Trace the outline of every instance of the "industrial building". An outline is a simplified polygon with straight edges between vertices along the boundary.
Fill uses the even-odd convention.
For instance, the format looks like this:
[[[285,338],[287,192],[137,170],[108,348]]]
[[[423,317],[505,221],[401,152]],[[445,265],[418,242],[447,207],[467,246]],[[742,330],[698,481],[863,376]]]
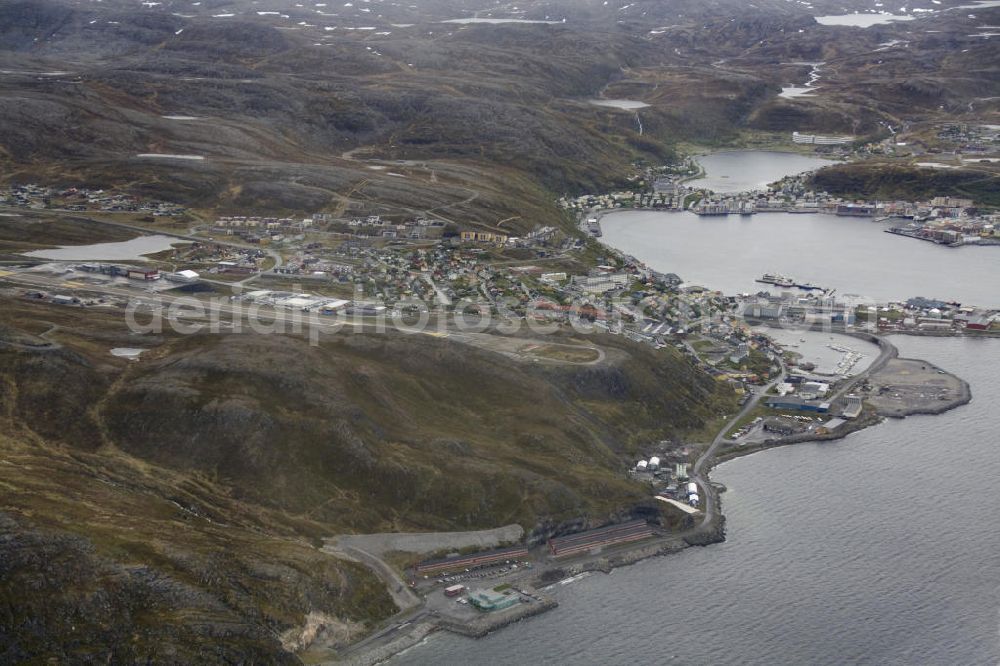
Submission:
[[[158,280],[160,277],[159,271],[154,269],[144,269],[132,268],[127,271],[127,275],[128,279],[145,280]]]
[[[190,270],[182,270],[174,273],[169,273],[165,275],[166,279],[174,282],[189,283],[197,281],[201,276],[196,271]]]
[[[471,590],[468,595],[468,600],[471,605],[481,611],[487,612],[501,610],[508,608],[515,605],[519,602],[519,596],[511,590],[506,593],[489,590],[478,589],[476,590]]]
[[[304,311],[317,311],[323,314],[332,314],[345,308],[349,305],[350,301],[322,296],[289,292],[262,290],[246,293],[243,297],[246,301],[272,306]]]
[[[783,303],[779,302],[774,303],[768,302],[758,302],[750,304],[747,308],[744,315],[752,318],[765,319],[780,319],[783,313],[784,307]]]
[[[801,133],[797,131],[793,131],[792,136],[793,143],[799,144],[818,145],[843,145],[851,143],[856,139],[852,136],[822,135],[810,134]]]
[[[423,561],[414,567],[416,573],[426,575],[468,570],[479,567],[526,559],[528,555],[527,547],[522,546],[480,552],[462,556]]]
[[[849,204],[840,204],[836,206],[835,214],[839,216],[866,217],[870,217],[874,215],[876,211],[875,207],[871,205],[847,203]]]
[[[861,414],[863,407],[863,400],[861,396],[855,395],[847,395],[845,399],[846,401],[846,405],[843,411],[843,417],[851,419],[856,418]]]
[[[767,418],[762,425],[765,432],[772,433],[782,436],[790,436],[800,431],[803,428],[790,420],[782,418]]]
[[[977,315],[968,319],[966,328],[970,330],[988,330],[996,318],[995,316]]]
[[[644,539],[653,536],[652,530],[645,520],[640,519],[565,536],[553,538],[549,540],[550,551],[554,557],[565,557],[585,553],[602,546],[621,544]]]
[[[769,398],[765,404],[772,409],[794,410],[821,413],[825,413],[829,411],[831,403],[810,401],[788,396],[780,396],[782,397]]]
[[[584,291],[594,293],[604,293],[616,289],[627,287],[631,280],[630,274],[625,273],[615,273],[611,274],[602,274],[586,276],[575,276],[571,279],[573,285]]]
[[[83,271],[108,275],[112,277],[126,277],[130,279],[147,280],[156,280],[160,278],[160,274],[158,270],[154,269],[141,268],[125,265],[97,264],[83,264],[76,267]]]

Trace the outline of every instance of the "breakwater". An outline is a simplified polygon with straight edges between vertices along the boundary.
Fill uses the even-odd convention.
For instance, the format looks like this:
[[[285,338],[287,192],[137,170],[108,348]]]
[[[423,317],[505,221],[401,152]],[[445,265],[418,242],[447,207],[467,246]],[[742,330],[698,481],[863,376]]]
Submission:
[[[441,618],[436,623],[438,628],[460,635],[472,638],[479,638],[527,618],[536,616],[555,608],[559,605],[554,599],[538,593],[532,593],[537,599],[531,603],[520,605],[508,610],[484,615],[474,620],[465,622],[449,618]]]

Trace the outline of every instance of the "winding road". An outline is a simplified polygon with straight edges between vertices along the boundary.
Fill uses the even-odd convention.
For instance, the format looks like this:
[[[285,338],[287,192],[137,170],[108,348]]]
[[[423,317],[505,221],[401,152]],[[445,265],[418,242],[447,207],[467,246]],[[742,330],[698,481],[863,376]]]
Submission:
[[[775,386],[784,380],[787,373],[783,365],[782,370],[777,378],[761,389],[754,391],[753,397],[747,401],[738,414],[734,417],[720,430],[711,444],[696,461],[692,469],[692,479],[702,489],[704,498],[704,516],[700,527],[708,526],[718,512],[715,495],[711,490],[707,476],[706,467],[714,457],[718,449],[725,440],[725,436],[736,424],[756,407],[761,399]],[[840,399],[858,384],[883,368],[889,361],[898,356],[898,349],[885,338],[860,333],[848,334],[854,337],[879,344],[880,354],[865,370],[844,381],[843,385],[828,400],[832,403]]]
[[[381,559],[368,552],[352,546],[339,544],[329,541],[320,549],[324,552],[348,560],[363,564],[371,570],[381,579],[390,595],[400,611],[407,611],[423,605],[423,601],[416,595],[395,571]]]
[[[782,369],[777,378],[759,390],[753,390],[753,394],[738,413],[724,425],[710,445],[695,462],[692,471],[691,479],[702,489],[704,500],[704,515],[700,527],[708,526],[716,517],[718,511],[715,494],[711,488],[707,477],[703,471],[707,463],[713,459],[715,453],[725,440],[725,436],[736,424],[756,407],[761,399],[775,386],[784,380],[786,373],[783,365]]]

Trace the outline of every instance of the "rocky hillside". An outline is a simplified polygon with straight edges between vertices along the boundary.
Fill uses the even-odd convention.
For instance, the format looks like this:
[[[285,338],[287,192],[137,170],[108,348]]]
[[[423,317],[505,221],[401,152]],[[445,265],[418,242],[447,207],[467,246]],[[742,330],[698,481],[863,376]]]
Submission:
[[[849,197],[909,200],[917,200],[925,196],[927,192],[933,192],[938,196],[950,196],[971,199],[979,205],[996,207],[1000,205],[1000,178],[988,171],[973,168],[957,169],[923,168],[915,166],[871,162],[829,167],[816,172],[811,179],[811,186],[818,190]]]
[[[646,493],[623,475],[630,456],[642,443],[695,430],[732,400],[686,361],[616,340],[600,340],[608,360],[592,366],[522,364],[492,352],[425,336],[343,334],[315,347],[293,336],[243,334],[197,337],[131,337],[114,316],[5,299],[0,362],[2,433],[0,570],[5,581],[0,628],[3,661],[74,655],[100,661],[289,661],[317,636],[330,646],[359,636],[395,607],[366,569],[318,553],[318,538],[344,532],[468,529],[518,522],[527,528],[581,518],[594,521],[645,503]],[[138,363],[115,359],[107,350],[121,344],[149,348]]]
[[[551,201],[560,194],[614,187],[635,160],[661,164],[673,155],[678,142],[738,146],[748,133],[806,131],[878,136],[889,125],[981,111],[995,98],[997,58],[970,29],[962,12],[941,12],[915,20],[860,29],[818,25],[813,16],[858,9],[849,2],[817,2],[812,9],[783,2],[744,4],[733,2],[533,2],[478,15],[551,23],[492,24],[444,22],[472,17],[479,8],[458,0],[408,6],[379,2],[376,10],[351,3],[333,12],[282,1],[260,12],[237,2],[147,4],[46,0],[0,4],[0,162],[5,180],[118,185],[208,211],[323,212],[347,203],[350,214],[442,215],[466,225],[492,227],[507,217],[514,229],[562,221]],[[821,94],[792,100],[777,97],[782,86],[805,81],[809,62],[824,62]],[[638,99],[650,104],[637,113],[593,106],[586,100],[597,97]],[[195,156],[202,160],[137,157],[149,153]]]

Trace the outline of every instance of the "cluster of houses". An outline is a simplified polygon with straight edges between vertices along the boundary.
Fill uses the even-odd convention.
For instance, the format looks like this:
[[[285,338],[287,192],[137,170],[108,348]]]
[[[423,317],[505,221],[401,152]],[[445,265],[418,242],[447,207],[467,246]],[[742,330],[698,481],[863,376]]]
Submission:
[[[859,311],[859,316],[865,317],[869,323],[875,320],[878,330],[905,330],[934,332],[979,331],[1000,330],[1000,311],[987,310],[974,306],[919,297],[909,299],[906,303],[891,303],[880,307],[869,306]]]
[[[338,278],[342,281],[347,281],[353,277],[356,269],[353,264],[330,260],[316,255],[310,249],[305,249],[286,259],[280,267],[274,269],[274,273],[290,275],[306,275],[319,278],[334,277]]]
[[[984,212],[976,207],[971,199],[939,196],[924,202],[849,200],[809,189],[805,175],[787,177],[773,186],[760,191],[718,195],[673,183],[663,189],[655,188],[651,191],[621,191],[561,198],[558,203],[563,209],[579,212],[596,209],[657,209],[690,210],[700,215],[749,215],[766,212],[779,212],[805,214],[826,214],[847,217],[864,217],[878,220],[899,219],[909,221],[907,225],[891,228],[889,232],[953,246],[969,244],[1000,244],[1000,214]],[[601,233],[597,217],[586,217],[581,220],[581,228],[591,236],[598,237]]]
[[[658,191],[650,192],[641,192],[625,190],[602,194],[587,194],[576,197],[564,197],[559,199],[557,203],[563,209],[573,211],[581,211],[595,208],[606,209],[629,208],[682,209],[687,194],[696,191],[671,184],[669,188],[664,187]]]
[[[442,221],[418,218],[399,223],[386,220],[378,215],[371,215],[364,218],[354,218],[347,222],[348,231],[357,235],[387,238],[399,238],[417,240],[442,238],[446,224]]]
[[[459,298],[475,297],[493,275],[492,268],[483,260],[481,251],[456,247],[447,244],[439,244],[432,248],[421,248],[409,250],[378,250],[373,248],[359,249],[355,254],[358,265],[355,269],[355,281],[363,290],[365,295],[389,304],[401,300],[420,299],[431,303]]]
[[[420,240],[441,238],[444,234],[445,226],[444,221],[419,218],[402,222],[395,222],[382,218],[379,214],[342,221],[329,213],[315,213],[310,216],[301,218],[249,216],[226,216],[217,218],[212,227],[214,231],[239,236],[256,243],[276,242],[316,229],[358,238],[379,238]]]
[[[851,302],[840,302],[835,297],[824,294],[803,294],[791,291],[783,291],[777,294],[766,291],[760,293],[745,295],[738,298],[737,312],[745,319],[755,321],[788,321],[810,325],[842,326],[856,324],[857,314]]]
[[[309,218],[300,219],[251,216],[224,216],[216,219],[213,226],[215,230],[222,231],[233,229],[254,229],[268,231],[278,230],[302,232],[313,226],[313,220]]]
[[[897,302],[878,305],[857,302],[849,298],[840,299],[824,294],[804,295],[787,291],[777,294],[767,292],[739,297],[737,311],[747,320],[780,321],[834,328],[864,324],[876,326],[879,330],[952,331],[983,331],[1000,328],[1000,313],[970,305],[965,305],[920,297],[912,298],[905,303]]]
[[[509,238],[502,234],[480,231],[467,233],[464,241],[460,233],[432,244],[384,244],[377,238],[351,235],[330,248],[315,242],[303,245],[274,272],[318,279],[336,279],[342,282],[353,281],[365,297],[391,304],[397,301],[415,299],[447,303],[455,299],[476,298],[495,302],[526,298],[527,291],[520,283],[531,272],[519,267],[504,269],[493,268],[488,260],[490,249],[504,241],[506,248],[515,247],[533,248],[537,257],[545,257],[548,253],[568,249],[577,239],[567,239],[555,227],[542,227],[517,238]],[[361,224],[379,224],[387,230],[395,227],[376,216],[357,220]],[[326,222],[329,214],[318,214],[312,217],[315,224]],[[423,220],[427,229],[440,229],[437,224]]]
[[[184,207],[171,203],[142,199],[133,196],[96,189],[73,187],[63,189],[28,184],[24,185],[13,185],[0,190],[0,204],[29,209],[56,209],[77,211],[136,212],[168,217],[182,215],[187,211]]]
[[[737,297],[737,310],[745,320],[779,321],[830,327],[839,327],[865,324],[882,330],[949,331],[981,331],[1000,329],[1000,313],[975,306],[917,297],[901,302],[873,305],[848,298],[840,299],[824,294],[803,295],[797,292],[785,291],[778,294],[767,292]]]
[[[952,247],[967,245],[1000,244],[1000,222],[997,215],[988,217],[972,218],[968,217],[938,218],[922,222],[914,222],[902,227],[892,227],[889,232]]]
[[[996,145],[1000,145],[1000,129],[995,125],[963,124],[948,124],[943,126],[937,134],[938,139],[954,144],[959,151],[970,154],[985,153],[996,149]]]
[[[217,274],[226,273],[249,275],[259,272],[268,257],[265,251],[255,248],[244,248],[208,242],[196,242],[173,248],[171,261],[186,264],[205,269]]]
[[[257,245],[267,245],[284,241],[288,238],[298,238],[313,226],[313,220],[309,218],[302,219],[252,216],[224,216],[216,218],[212,226],[212,232],[233,236],[237,236],[248,242]]]

